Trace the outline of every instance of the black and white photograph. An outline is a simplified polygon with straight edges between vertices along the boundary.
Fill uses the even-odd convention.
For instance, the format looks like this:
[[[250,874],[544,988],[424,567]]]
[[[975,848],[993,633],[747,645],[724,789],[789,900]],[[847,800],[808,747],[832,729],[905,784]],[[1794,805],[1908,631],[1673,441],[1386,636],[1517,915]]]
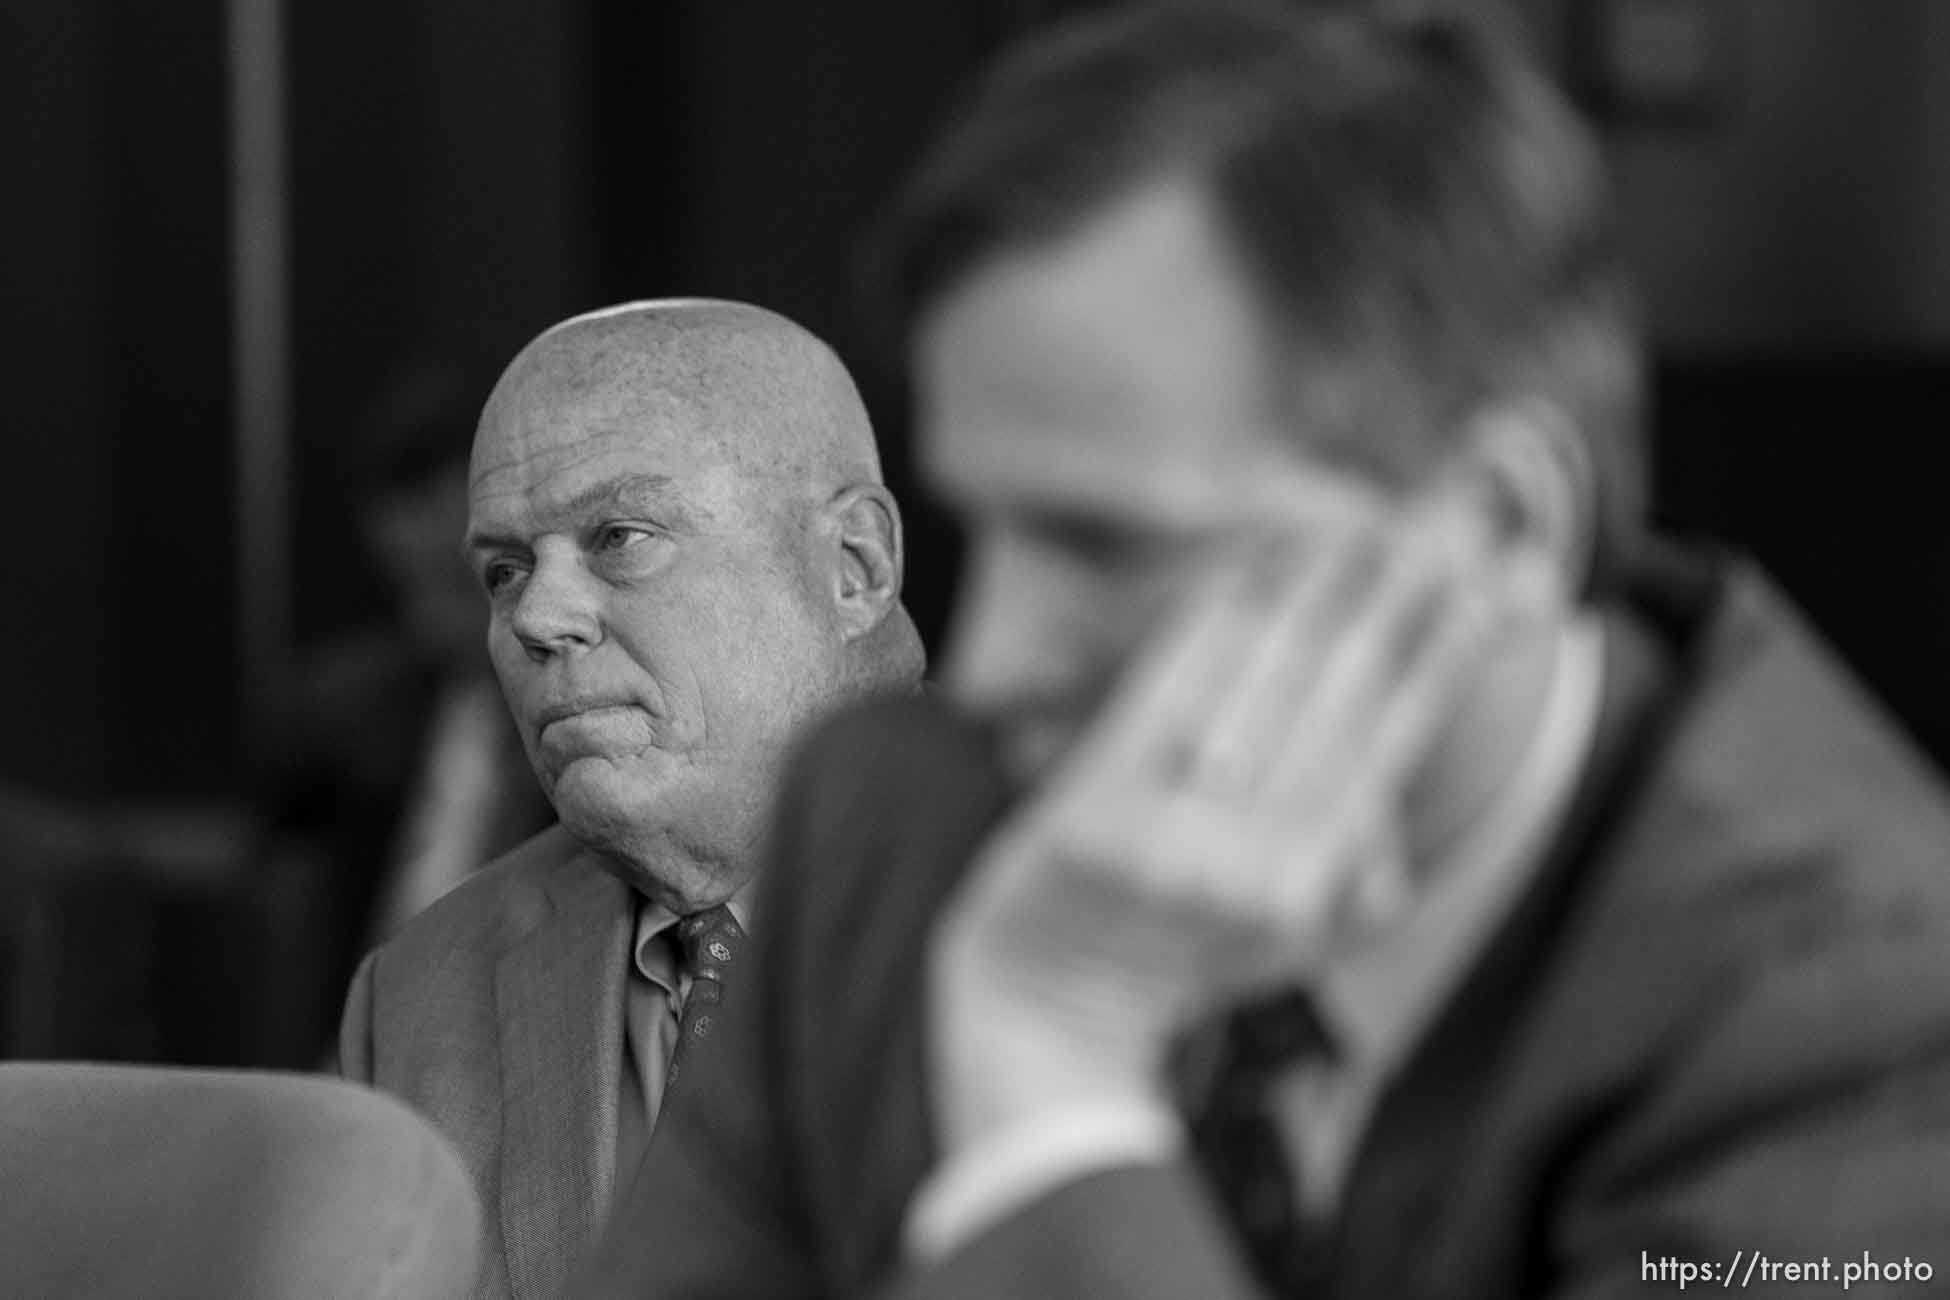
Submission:
[[[5,281],[0,771],[0,1298],[65,1300],[1582,1300],[1950,1296],[1950,505],[1950,4],[1903,0],[0,0],[0,265]]]

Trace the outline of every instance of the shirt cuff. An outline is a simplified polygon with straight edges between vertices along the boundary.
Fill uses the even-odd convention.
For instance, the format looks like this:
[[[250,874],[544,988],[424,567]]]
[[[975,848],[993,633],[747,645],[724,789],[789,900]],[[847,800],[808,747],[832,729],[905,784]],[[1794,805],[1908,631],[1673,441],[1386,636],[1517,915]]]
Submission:
[[[909,1204],[902,1243],[909,1262],[928,1263],[942,1258],[990,1226],[1058,1187],[1108,1169],[1168,1163],[1179,1155],[1186,1140],[1181,1119],[1169,1105],[1136,1099],[1104,1105],[1055,1109],[1011,1125],[956,1153],[932,1171]]]

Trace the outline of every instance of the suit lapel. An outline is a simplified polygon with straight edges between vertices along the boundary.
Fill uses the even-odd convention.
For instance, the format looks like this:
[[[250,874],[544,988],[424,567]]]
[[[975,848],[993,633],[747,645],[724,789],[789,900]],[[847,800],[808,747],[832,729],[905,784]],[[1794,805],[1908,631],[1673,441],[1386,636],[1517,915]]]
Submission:
[[[503,1068],[503,1126],[500,1215],[511,1283],[517,1297],[558,1294],[609,1204],[615,1169],[618,1093],[621,1081],[623,1000],[632,909],[627,888],[580,853],[552,877],[547,888],[555,911],[499,960],[494,978]]]
[[[1444,1227],[1435,1232],[1436,1247],[1409,1257],[1387,1235],[1398,1223],[1451,1224],[1458,1215],[1519,1214],[1505,1202],[1523,1195],[1515,1180],[1484,1188],[1481,1152],[1491,1100],[1511,1086],[1505,1062],[1538,1006],[1542,969],[1575,908],[1602,877],[1631,868],[1616,855],[1619,828],[1635,815],[1684,696],[1676,646],[1647,635],[1631,622],[1616,621],[1607,629],[1605,691],[1594,743],[1551,852],[1381,1097],[1360,1143],[1341,1206],[1337,1294],[1446,1294],[1459,1278],[1510,1276],[1517,1262],[1490,1259],[1482,1237]],[[1672,1004],[1670,992],[1657,976],[1673,970],[1654,957],[1650,937],[1636,941],[1633,966],[1597,990],[1604,996],[1575,1051],[1588,1052],[1593,1041],[1635,1018],[1640,1009]]]

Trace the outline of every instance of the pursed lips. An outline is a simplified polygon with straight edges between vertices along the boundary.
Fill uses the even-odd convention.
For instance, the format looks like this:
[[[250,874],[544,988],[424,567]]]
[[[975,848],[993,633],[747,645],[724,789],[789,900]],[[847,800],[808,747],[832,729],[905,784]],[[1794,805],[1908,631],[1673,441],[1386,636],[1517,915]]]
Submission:
[[[544,706],[536,715],[537,732],[544,731],[553,724],[567,719],[604,711],[634,710],[640,708],[634,701],[604,697],[604,699],[582,699],[555,703]]]

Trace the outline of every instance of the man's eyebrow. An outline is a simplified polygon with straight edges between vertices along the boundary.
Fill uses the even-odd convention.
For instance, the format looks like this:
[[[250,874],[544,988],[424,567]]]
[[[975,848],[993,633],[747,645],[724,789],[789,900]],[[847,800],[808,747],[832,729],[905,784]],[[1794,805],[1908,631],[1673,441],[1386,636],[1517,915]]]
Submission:
[[[579,521],[605,511],[674,510],[679,504],[673,492],[675,481],[670,475],[639,473],[619,476],[587,487],[550,509],[542,522],[542,531],[552,531],[559,523]],[[520,547],[523,539],[495,531],[470,529],[462,543],[465,552]]]
[[[591,486],[571,496],[552,513],[566,518],[581,518],[605,509],[652,509],[670,504],[674,480],[669,475],[640,473],[620,476]]]
[[[461,542],[461,550],[464,557],[483,551],[518,549],[522,544],[521,540],[513,535],[470,528]]]

